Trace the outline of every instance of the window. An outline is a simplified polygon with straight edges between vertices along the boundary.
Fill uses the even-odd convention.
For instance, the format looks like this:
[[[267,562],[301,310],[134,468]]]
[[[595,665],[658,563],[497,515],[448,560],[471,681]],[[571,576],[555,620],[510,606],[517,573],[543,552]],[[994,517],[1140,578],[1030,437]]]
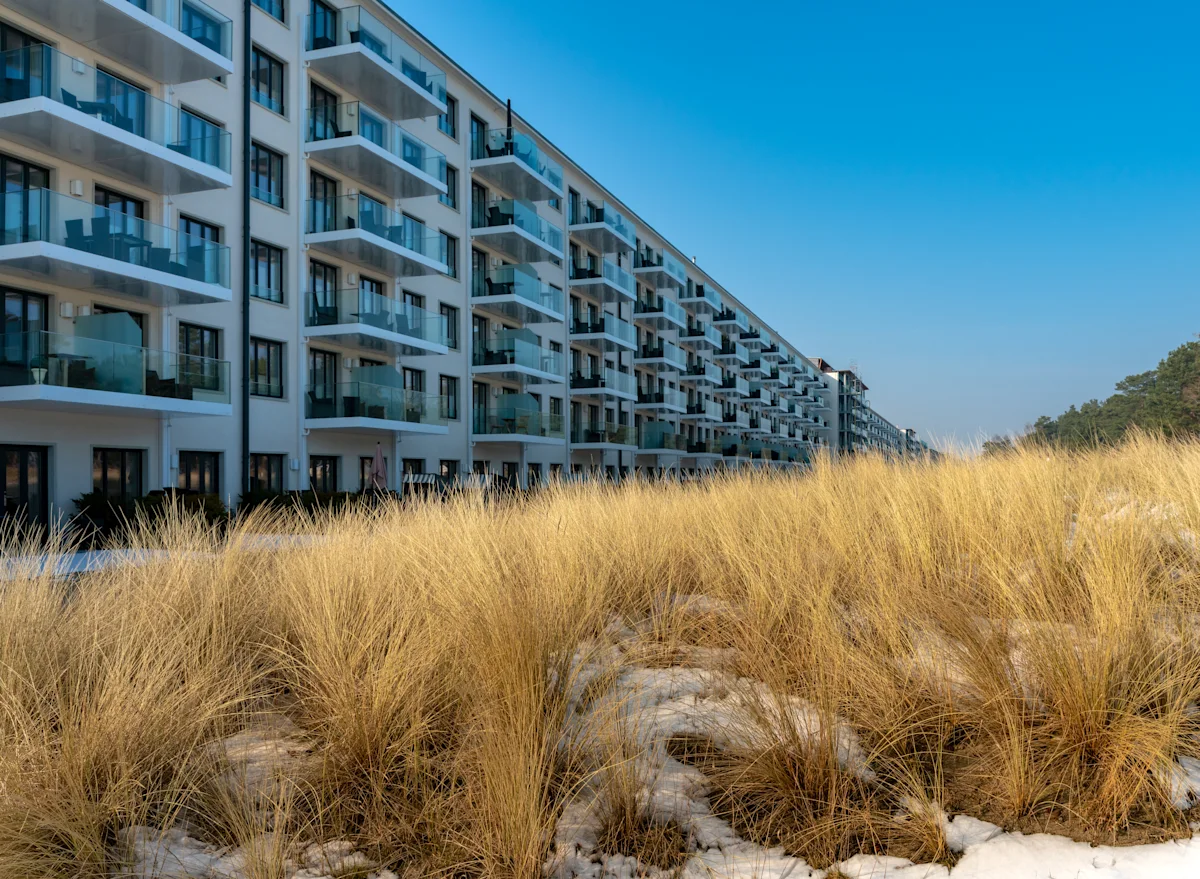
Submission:
[[[424,473],[424,459],[410,458],[402,458],[403,473],[406,475],[416,475]]]
[[[458,173],[457,169],[451,166],[447,166],[446,173],[447,193],[438,197],[440,203],[456,210],[458,209],[458,200],[457,196],[458,182]]]
[[[253,101],[278,114],[284,114],[284,64],[255,45],[252,49],[251,70],[251,95]]]
[[[442,416],[448,419],[458,419],[459,415],[458,386],[458,378],[454,376],[441,375],[439,381],[439,394],[443,399],[443,408]]]
[[[275,398],[282,398],[284,394],[283,373],[283,343],[256,338],[250,338],[250,359],[249,363],[251,394],[255,396]]]
[[[251,279],[251,288],[250,295],[255,298],[276,303],[283,303],[283,277],[284,253],[282,249],[253,239],[250,245]]]
[[[459,345],[459,308],[444,303],[439,305],[439,313],[444,318],[446,326],[445,328],[447,343],[447,347],[451,349],[458,349]]]
[[[285,21],[285,12],[283,0],[252,0],[253,4],[280,21]]]
[[[579,224],[584,222],[581,209],[581,197],[580,193],[573,189],[568,189],[568,222],[571,224]]]
[[[284,455],[255,453],[250,455],[250,493],[255,494],[281,494],[284,490]]]
[[[284,207],[284,194],[286,182],[284,174],[284,157],[279,153],[258,143],[251,143],[251,197],[280,208]]]
[[[336,353],[310,348],[308,361],[309,371],[309,395],[313,400],[322,401],[327,401],[331,408],[335,399],[339,374],[339,358]]]
[[[471,227],[476,228],[485,228],[487,224],[487,202],[488,194],[486,188],[472,181],[471,188]]]
[[[443,241],[448,269],[447,276],[453,278],[458,278],[458,273],[457,263],[458,255],[458,239],[442,231],[440,234]]]
[[[361,490],[365,491],[372,487],[371,473],[375,456],[360,456],[359,461],[359,478]],[[388,458],[386,456],[383,458],[385,474],[388,470]]]
[[[141,199],[125,195],[116,191],[96,186],[94,192],[94,201],[95,205],[113,213],[140,220],[145,218],[145,202]],[[110,230],[112,223],[116,218],[110,221]]]
[[[337,220],[335,215],[337,208],[337,195],[338,185],[336,180],[315,171],[310,171],[309,194],[309,213],[307,231],[313,233],[331,231],[337,228]],[[363,195],[363,203],[371,200]],[[362,205],[360,203],[360,217]]]
[[[403,385],[405,390],[414,392],[423,393],[425,390],[425,372],[421,370],[403,367]]]
[[[93,490],[109,500],[124,503],[141,497],[143,493],[142,482],[144,467],[144,452],[140,450],[98,448],[93,450]]]
[[[178,486],[179,490],[190,493],[220,495],[220,454],[216,452],[179,451]]]
[[[142,313],[128,310],[123,308],[114,307],[100,304],[95,304],[93,307],[93,313],[97,315],[108,315],[123,314],[128,316],[136,326],[138,331],[139,347],[145,347],[145,339],[146,315]]]
[[[319,141],[338,137],[343,133],[339,126],[338,96],[330,91],[314,83],[310,83],[309,118],[309,127],[308,136],[310,140]]]
[[[485,122],[472,114],[470,135],[471,139],[471,158],[476,160],[486,158],[486,144],[487,126]]]
[[[329,494],[336,493],[338,484],[338,457],[332,456],[310,455],[309,473],[310,489],[315,492]]]
[[[458,101],[452,96],[446,95],[445,101],[447,109],[446,113],[439,115],[438,120],[438,129],[453,139],[457,140],[457,121]]]
[[[226,376],[224,370],[225,365],[218,360],[220,353],[220,335],[219,330],[203,326],[180,322],[178,326],[178,371],[193,388],[201,388],[207,390],[222,390],[225,386]]]
[[[457,460],[453,460],[441,459],[439,467],[439,474],[443,479],[450,480],[457,479],[461,463]]]
[[[179,230],[182,246],[190,247],[195,246],[201,242],[216,244],[220,243],[221,236],[219,227],[181,214],[179,220]]]

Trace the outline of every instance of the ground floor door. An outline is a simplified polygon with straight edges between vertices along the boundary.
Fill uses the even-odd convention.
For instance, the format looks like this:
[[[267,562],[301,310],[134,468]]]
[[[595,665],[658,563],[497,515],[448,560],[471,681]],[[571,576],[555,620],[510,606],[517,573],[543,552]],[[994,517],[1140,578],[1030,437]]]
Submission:
[[[48,449],[42,446],[24,446],[0,445],[0,462],[3,466],[3,514],[6,519],[17,518],[30,523],[44,526],[48,524]]]

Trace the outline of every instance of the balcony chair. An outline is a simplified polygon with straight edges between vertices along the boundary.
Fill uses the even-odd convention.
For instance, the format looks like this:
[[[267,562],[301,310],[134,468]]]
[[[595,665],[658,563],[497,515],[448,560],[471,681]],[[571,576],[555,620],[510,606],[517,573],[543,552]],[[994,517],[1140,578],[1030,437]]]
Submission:
[[[343,397],[343,413],[344,417],[357,417],[360,415],[364,415],[366,411],[366,407],[360,407],[360,397],[347,395]]]
[[[151,269],[165,272],[172,272],[173,268],[171,260],[171,253],[170,248],[162,247],[151,247],[149,250],[148,262]]]
[[[112,256],[112,239],[110,231],[110,218],[106,216],[92,217],[91,224],[92,233],[87,250],[97,255]]]
[[[208,248],[203,245],[191,246],[187,248],[187,278],[199,281],[206,281],[207,269],[206,265],[207,261],[206,257]]]
[[[335,47],[336,45],[334,38],[326,35],[318,35],[313,37],[312,42],[311,51]]]
[[[84,251],[88,250],[88,239],[84,232],[84,221],[81,219],[73,219],[65,221],[66,237],[65,245],[73,249]]]
[[[334,398],[330,397],[318,397],[310,390],[307,395],[309,402],[309,417],[314,418],[331,418],[336,416],[336,403]]]

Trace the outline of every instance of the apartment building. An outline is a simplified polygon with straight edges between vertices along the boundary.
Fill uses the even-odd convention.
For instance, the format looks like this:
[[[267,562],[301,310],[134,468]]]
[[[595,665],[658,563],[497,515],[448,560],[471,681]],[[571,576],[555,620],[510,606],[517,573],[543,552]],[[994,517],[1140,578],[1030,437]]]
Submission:
[[[727,466],[790,466],[860,442],[862,382],[811,361],[474,78],[381,3],[354,5],[325,0],[0,0],[0,50],[7,54],[0,96],[0,159],[5,180],[0,276],[5,308],[0,340],[0,440],[6,512],[45,521],[73,513],[72,500],[91,491],[126,499],[163,487],[218,495],[231,505],[247,491],[358,491],[368,483],[375,450],[382,449],[392,487],[419,473],[454,479],[474,474],[528,487],[563,472],[704,471]]]

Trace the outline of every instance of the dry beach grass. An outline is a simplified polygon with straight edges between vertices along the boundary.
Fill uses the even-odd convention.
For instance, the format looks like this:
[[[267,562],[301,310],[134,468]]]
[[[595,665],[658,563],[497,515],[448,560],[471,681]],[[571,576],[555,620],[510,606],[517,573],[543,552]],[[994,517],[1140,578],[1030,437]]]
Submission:
[[[319,517],[260,512],[221,536],[184,517],[131,535],[136,544],[172,550],[168,559],[106,570],[62,582],[32,568],[0,582],[0,876],[108,876],[130,865],[129,828],[175,829],[242,853],[245,877],[284,877],[294,870],[296,845],[346,840],[372,867],[407,876],[538,877],[554,849],[556,821],[573,804],[594,800],[600,844],[671,870],[696,846],[684,816],[666,821],[651,799],[654,746],[703,773],[711,813],[747,840],[782,848],[823,869],[861,851],[950,863],[941,811],[967,813],[1010,829],[1048,829],[1084,840],[1124,843],[1188,835],[1179,758],[1200,758],[1200,445],[1140,438],[1118,449],[1082,454],[1027,452],[1003,458],[895,465],[869,458],[799,476],[732,476],[694,485],[563,486],[514,504],[472,500],[346,511]],[[631,713],[604,703],[623,674],[685,667],[704,667],[734,689],[752,680],[722,729],[648,743]],[[242,772],[237,742],[281,742],[271,772]],[[319,533],[321,540],[271,553],[246,542],[266,529]],[[9,535],[0,549],[11,560],[28,550]]]

